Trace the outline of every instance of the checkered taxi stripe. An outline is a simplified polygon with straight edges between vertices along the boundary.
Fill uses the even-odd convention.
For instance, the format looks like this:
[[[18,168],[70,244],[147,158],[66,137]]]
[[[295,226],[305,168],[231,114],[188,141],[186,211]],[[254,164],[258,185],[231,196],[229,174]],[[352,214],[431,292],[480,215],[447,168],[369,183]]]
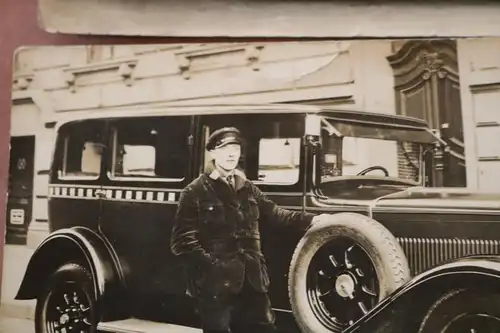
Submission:
[[[81,186],[53,185],[49,185],[49,197],[54,198],[82,199],[87,200],[95,200],[102,199],[114,201],[134,202],[157,203],[177,203],[180,195],[180,190],[154,189],[132,188],[99,187]]]

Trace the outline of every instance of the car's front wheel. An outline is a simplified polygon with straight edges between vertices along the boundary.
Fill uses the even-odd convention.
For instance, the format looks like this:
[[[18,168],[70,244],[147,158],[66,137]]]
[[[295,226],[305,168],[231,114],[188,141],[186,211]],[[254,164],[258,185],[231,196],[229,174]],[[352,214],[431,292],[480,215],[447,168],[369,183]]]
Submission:
[[[64,333],[77,332],[92,333],[96,332],[95,298],[93,297],[92,280],[91,276],[87,270],[80,265],[73,263],[67,263],[59,268],[50,276],[45,289],[37,299],[35,314],[35,327],[36,333]]]
[[[289,274],[289,293],[293,314],[299,326],[304,333],[322,333],[341,332],[365,314],[379,302],[411,278],[405,254],[394,236],[381,224],[366,216],[350,213],[339,213],[331,216],[330,220],[314,224],[306,233],[297,246],[292,259]]]
[[[430,309],[424,319],[419,329],[419,333],[467,333],[500,332],[500,295],[495,293],[461,290],[457,290],[449,293],[440,298]]]

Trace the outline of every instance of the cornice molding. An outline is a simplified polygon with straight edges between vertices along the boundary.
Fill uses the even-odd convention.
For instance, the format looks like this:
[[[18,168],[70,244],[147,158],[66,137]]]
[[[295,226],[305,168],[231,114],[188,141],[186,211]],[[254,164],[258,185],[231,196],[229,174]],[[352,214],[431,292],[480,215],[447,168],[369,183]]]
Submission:
[[[239,44],[235,44],[209,47],[203,44],[195,47],[183,49],[173,52],[176,59],[179,70],[184,79],[191,79],[191,74],[197,71],[197,69],[193,67],[193,62],[213,56],[235,53],[240,53],[243,58],[241,62],[247,64],[252,70],[256,71],[260,70],[260,54],[263,48],[265,47],[264,44],[246,43]],[[205,70],[217,69],[219,66],[208,66]]]
[[[65,81],[68,87],[72,92],[76,91],[78,77],[94,73],[109,71],[115,71],[116,75],[122,79],[124,83],[128,86],[132,85],[133,81],[133,71],[137,65],[139,59],[135,58],[130,59],[118,59],[110,61],[101,61],[99,62],[65,68],[63,70]]]
[[[30,86],[35,77],[33,73],[14,73],[12,83],[12,89],[13,91],[20,90],[27,90]]]

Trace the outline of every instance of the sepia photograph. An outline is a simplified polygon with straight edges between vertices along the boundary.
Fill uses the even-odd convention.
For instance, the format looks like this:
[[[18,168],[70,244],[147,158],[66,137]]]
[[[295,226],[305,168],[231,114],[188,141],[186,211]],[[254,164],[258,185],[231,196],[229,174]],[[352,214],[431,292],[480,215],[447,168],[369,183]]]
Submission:
[[[431,39],[402,39],[115,45],[31,46],[19,48],[13,56],[11,128],[8,194],[0,319],[14,323],[5,332],[48,333],[134,332],[267,333],[423,333],[500,332],[500,98],[500,38]]]

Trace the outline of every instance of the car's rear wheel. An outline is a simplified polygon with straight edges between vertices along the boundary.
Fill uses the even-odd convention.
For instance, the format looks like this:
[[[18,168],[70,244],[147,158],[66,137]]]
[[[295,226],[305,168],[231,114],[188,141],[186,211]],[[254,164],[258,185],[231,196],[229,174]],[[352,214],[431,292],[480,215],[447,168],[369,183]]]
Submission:
[[[410,272],[404,252],[395,238],[384,226],[370,218],[359,214],[349,213],[340,213],[331,216],[328,221],[314,224],[306,233],[297,246],[292,259],[289,274],[289,294],[293,313],[299,326],[304,333],[341,332],[365,314],[379,302],[410,279]]]
[[[498,294],[483,292],[485,293],[463,290],[458,290],[449,293],[439,299],[428,312],[420,326],[419,333],[467,333],[500,332],[500,295]]]
[[[77,332],[92,333],[96,332],[95,298],[93,297],[92,280],[91,276],[85,268],[77,264],[69,263],[62,266],[58,269],[50,276],[45,289],[38,298],[35,313],[35,325],[36,333],[64,333]]]

